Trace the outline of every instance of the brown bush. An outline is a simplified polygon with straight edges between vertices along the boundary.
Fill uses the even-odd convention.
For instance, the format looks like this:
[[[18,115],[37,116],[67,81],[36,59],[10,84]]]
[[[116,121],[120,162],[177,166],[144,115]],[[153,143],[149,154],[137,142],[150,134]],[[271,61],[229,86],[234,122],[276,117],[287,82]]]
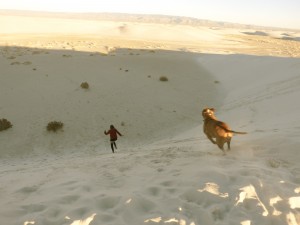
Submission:
[[[164,76],[161,76],[160,79],[160,81],[168,81],[168,78]]]
[[[87,82],[83,82],[82,84],[81,82],[81,88],[85,89],[89,89],[89,84]]]
[[[47,126],[47,131],[51,131],[56,132],[58,130],[62,129],[62,128],[64,124],[62,122],[52,121],[53,122],[49,122]]]
[[[12,127],[12,126],[11,122],[6,119],[2,118],[4,119],[0,119],[0,131],[6,130]]]

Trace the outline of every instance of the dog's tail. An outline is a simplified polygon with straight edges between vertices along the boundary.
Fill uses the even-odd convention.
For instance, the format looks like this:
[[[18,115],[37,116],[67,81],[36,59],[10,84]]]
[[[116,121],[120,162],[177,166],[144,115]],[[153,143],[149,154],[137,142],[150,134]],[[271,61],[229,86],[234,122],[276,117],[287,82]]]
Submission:
[[[240,132],[231,130],[227,130],[227,132],[228,132],[236,134],[247,134],[247,132]]]
[[[217,125],[220,127],[225,130],[225,131],[229,133],[240,134],[247,134],[247,132],[241,132],[230,130],[220,125]]]

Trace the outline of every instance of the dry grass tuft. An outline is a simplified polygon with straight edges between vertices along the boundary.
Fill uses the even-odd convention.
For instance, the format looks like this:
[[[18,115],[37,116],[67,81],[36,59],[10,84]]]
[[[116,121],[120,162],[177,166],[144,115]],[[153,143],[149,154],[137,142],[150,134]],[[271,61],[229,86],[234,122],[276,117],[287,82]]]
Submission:
[[[64,124],[62,122],[52,121],[53,122],[49,122],[47,126],[47,131],[51,131],[56,132],[58,130],[62,129]]]
[[[3,131],[8,129],[12,127],[12,126],[11,122],[6,119],[2,118],[4,119],[0,119],[0,131]]]
[[[87,82],[83,82],[82,84],[81,82],[81,88],[85,89],[89,89],[89,84]]]
[[[161,76],[159,79],[159,80],[164,82],[169,80],[168,79],[166,76]]]

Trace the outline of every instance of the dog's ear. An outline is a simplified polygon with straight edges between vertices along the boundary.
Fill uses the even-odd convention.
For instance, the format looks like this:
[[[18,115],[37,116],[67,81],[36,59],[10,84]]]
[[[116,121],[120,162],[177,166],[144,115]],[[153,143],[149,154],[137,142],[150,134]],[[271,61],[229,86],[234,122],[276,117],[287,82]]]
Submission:
[[[215,112],[215,109],[214,108],[210,108],[211,111]]]

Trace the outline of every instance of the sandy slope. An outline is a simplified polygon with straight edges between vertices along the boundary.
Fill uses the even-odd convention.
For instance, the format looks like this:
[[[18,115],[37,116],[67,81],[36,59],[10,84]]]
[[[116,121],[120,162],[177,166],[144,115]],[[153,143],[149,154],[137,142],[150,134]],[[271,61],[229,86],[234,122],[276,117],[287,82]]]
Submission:
[[[148,224],[213,225],[217,224],[240,225],[273,224],[299,225],[300,219],[299,127],[300,59],[287,56],[298,56],[299,45],[298,41],[280,40],[270,35],[241,34],[240,31],[217,30],[220,39],[192,40],[186,48],[186,42],[172,41],[175,27],[150,25],[154,29],[163,30],[166,38],[140,40],[142,36],[130,36],[98,37],[94,35],[83,35],[13,34],[8,32],[0,37],[1,49],[0,116],[11,120],[14,125],[12,129],[0,133],[0,198],[0,224],[82,225],[119,224]],[[205,138],[202,132],[201,110],[207,105],[215,107],[220,120],[227,121],[234,130],[248,131],[249,135],[233,137],[232,150],[225,156]],[[113,122],[124,135],[118,142],[119,149],[115,155],[111,153],[107,139],[103,132]],[[62,120],[65,124],[64,131],[56,134],[47,133],[45,127],[50,120]],[[91,85],[90,91],[81,89],[79,85],[86,80]],[[193,36],[198,37],[202,34],[197,28],[187,28],[185,32],[196,32]],[[134,29],[144,31],[145,25],[133,24]],[[170,78],[167,82],[158,81],[161,75]]]
[[[193,54],[172,53],[165,51],[146,51],[118,50],[108,55],[104,55],[70,51],[44,51],[13,48],[8,48],[6,54],[16,59],[4,59],[1,65],[3,69],[1,96],[3,117],[8,118],[15,124],[14,129],[4,133],[1,137],[4,143],[4,151],[12,154],[16,150],[26,154],[35,149],[53,149],[69,149],[75,146],[82,147],[92,142],[97,146],[103,146],[107,137],[102,137],[103,131],[113,124],[121,129],[126,135],[126,141],[128,145],[134,145],[152,141],[167,133],[169,137],[178,132],[178,121],[181,121],[181,129],[193,126],[201,121],[198,117],[199,107],[206,105],[217,95],[216,86],[212,77],[197,62]],[[65,122],[64,132],[59,135],[47,134],[46,129],[47,123],[54,120]],[[90,90],[83,90],[79,85],[86,80],[90,85]],[[14,133],[19,138],[13,142],[5,141]],[[211,88],[211,92],[201,95],[201,89]],[[162,76],[166,76],[170,81],[164,82],[158,80]],[[22,52],[22,56],[17,56],[17,52]]]

